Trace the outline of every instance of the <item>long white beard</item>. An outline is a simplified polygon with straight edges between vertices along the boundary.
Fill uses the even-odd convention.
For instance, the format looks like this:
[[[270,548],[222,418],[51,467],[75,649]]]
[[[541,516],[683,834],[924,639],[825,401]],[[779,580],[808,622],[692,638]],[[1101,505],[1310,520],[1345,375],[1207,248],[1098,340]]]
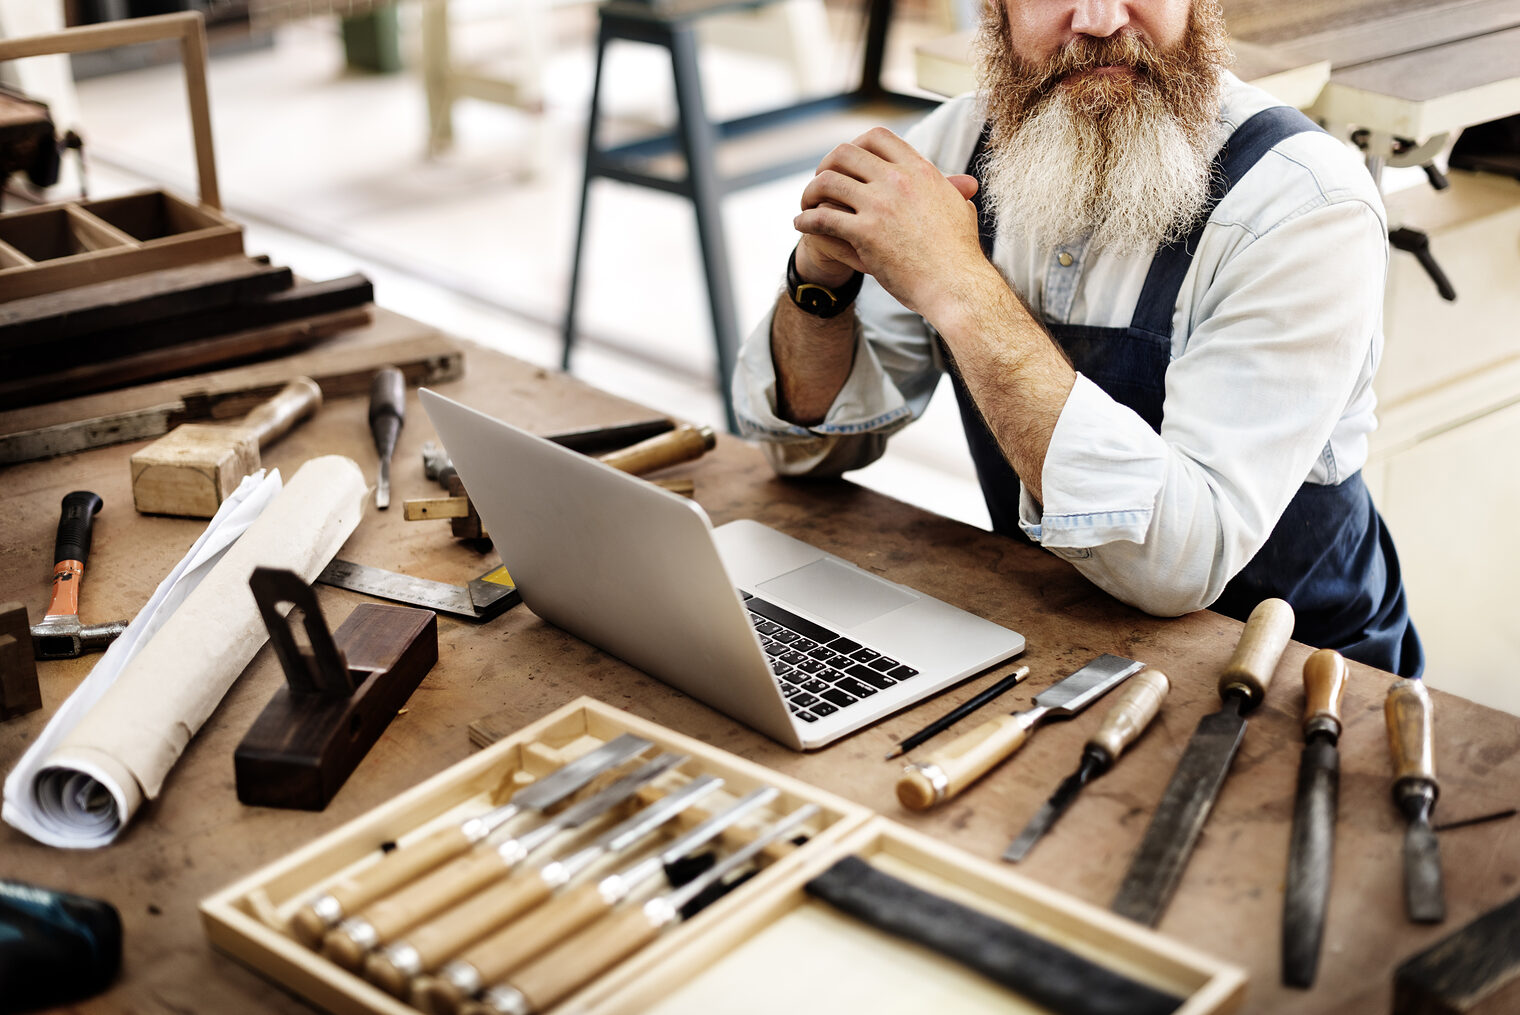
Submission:
[[[1000,231],[1009,229],[1043,249],[1077,242],[1090,235],[1089,247],[1122,255],[1144,253],[1187,234],[1208,197],[1212,158],[1224,139],[1225,127],[1216,121],[1212,131],[1189,132],[1154,94],[1145,94],[1097,120],[1079,110],[1064,89],[1058,89],[1021,120],[1006,144],[987,153],[980,172],[990,210],[996,215]]]

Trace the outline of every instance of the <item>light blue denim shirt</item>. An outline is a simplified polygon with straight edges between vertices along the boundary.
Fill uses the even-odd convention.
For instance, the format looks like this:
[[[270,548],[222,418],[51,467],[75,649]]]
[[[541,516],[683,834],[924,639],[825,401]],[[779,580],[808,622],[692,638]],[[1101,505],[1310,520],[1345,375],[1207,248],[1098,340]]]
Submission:
[[[1019,524],[1026,533],[1119,599],[1158,615],[1176,615],[1208,606],[1265,541],[1301,483],[1337,484],[1362,467],[1375,420],[1374,373],[1382,351],[1381,314],[1387,263],[1386,223],[1380,196],[1357,154],[1328,134],[1313,132],[1290,137],[1267,154],[1220,203],[1210,218],[1178,298],[1160,434],[1080,374],[1059,417],[1043,468],[1044,505],[1022,491]],[[922,414],[944,368],[931,327],[867,278],[856,303],[857,347],[852,374],[821,424],[805,429],[776,417],[769,314],[742,344],[733,386],[742,432],[759,440],[779,473],[829,475],[864,466],[880,456],[889,435]],[[1038,316],[1048,322],[1114,327],[1130,324],[1151,256],[1116,256],[1077,245],[1045,250],[1000,231],[992,261]],[[984,117],[974,95],[948,101],[908,133],[907,140],[946,173],[964,172]],[[1276,100],[1226,74],[1220,116],[1232,129]]]

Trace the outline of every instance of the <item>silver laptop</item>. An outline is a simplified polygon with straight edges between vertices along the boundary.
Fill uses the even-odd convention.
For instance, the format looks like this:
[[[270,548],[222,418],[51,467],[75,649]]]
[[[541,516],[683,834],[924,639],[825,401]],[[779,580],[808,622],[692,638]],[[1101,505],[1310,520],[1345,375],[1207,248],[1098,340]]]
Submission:
[[[424,389],[421,400],[525,603],[536,615],[784,744],[801,749],[818,748],[1024,650],[1022,635],[878,576],[758,523],[742,519],[714,528],[702,508],[692,501]]]

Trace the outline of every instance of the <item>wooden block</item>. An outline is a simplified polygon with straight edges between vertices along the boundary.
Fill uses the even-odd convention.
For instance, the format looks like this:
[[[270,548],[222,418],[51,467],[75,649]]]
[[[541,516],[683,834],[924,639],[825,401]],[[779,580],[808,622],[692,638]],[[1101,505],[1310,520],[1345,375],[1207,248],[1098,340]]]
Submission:
[[[220,504],[246,477],[260,467],[259,445],[256,434],[233,427],[192,423],[183,425],[131,456],[130,463],[134,505],[138,513],[210,518],[214,515]]]
[[[1467,925],[1402,963],[1395,971],[1393,1015],[1504,1015],[1520,1010],[1520,895],[1474,919]]]
[[[12,601],[0,604],[0,721],[23,715],[40,708],[42,703],[27,611],[22,603]]]
[[[333,635],[333,640],[358,682],[350,695],[296,690],[289,682],[278,690],[235,750],[234,766],[238,800],[249,805],[322,810],[438,659],[436,613],[414,608],[365,603],[355,609]]]

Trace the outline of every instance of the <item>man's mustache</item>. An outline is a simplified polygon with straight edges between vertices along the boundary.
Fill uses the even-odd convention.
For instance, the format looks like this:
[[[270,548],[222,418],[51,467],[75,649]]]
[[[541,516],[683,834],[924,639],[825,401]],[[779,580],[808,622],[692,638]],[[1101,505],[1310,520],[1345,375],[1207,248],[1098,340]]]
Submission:
[[[1123,32],[1103,38],[1080,36],[1065,45],[1047,60],[1038,91],[1042,92],[1053,89],[1063,79],[1069,75],[1108,66],[1127,67],[1142,77],[1150,75],[1156,62],[1157,53],[1148,42],[1134,32]]]

